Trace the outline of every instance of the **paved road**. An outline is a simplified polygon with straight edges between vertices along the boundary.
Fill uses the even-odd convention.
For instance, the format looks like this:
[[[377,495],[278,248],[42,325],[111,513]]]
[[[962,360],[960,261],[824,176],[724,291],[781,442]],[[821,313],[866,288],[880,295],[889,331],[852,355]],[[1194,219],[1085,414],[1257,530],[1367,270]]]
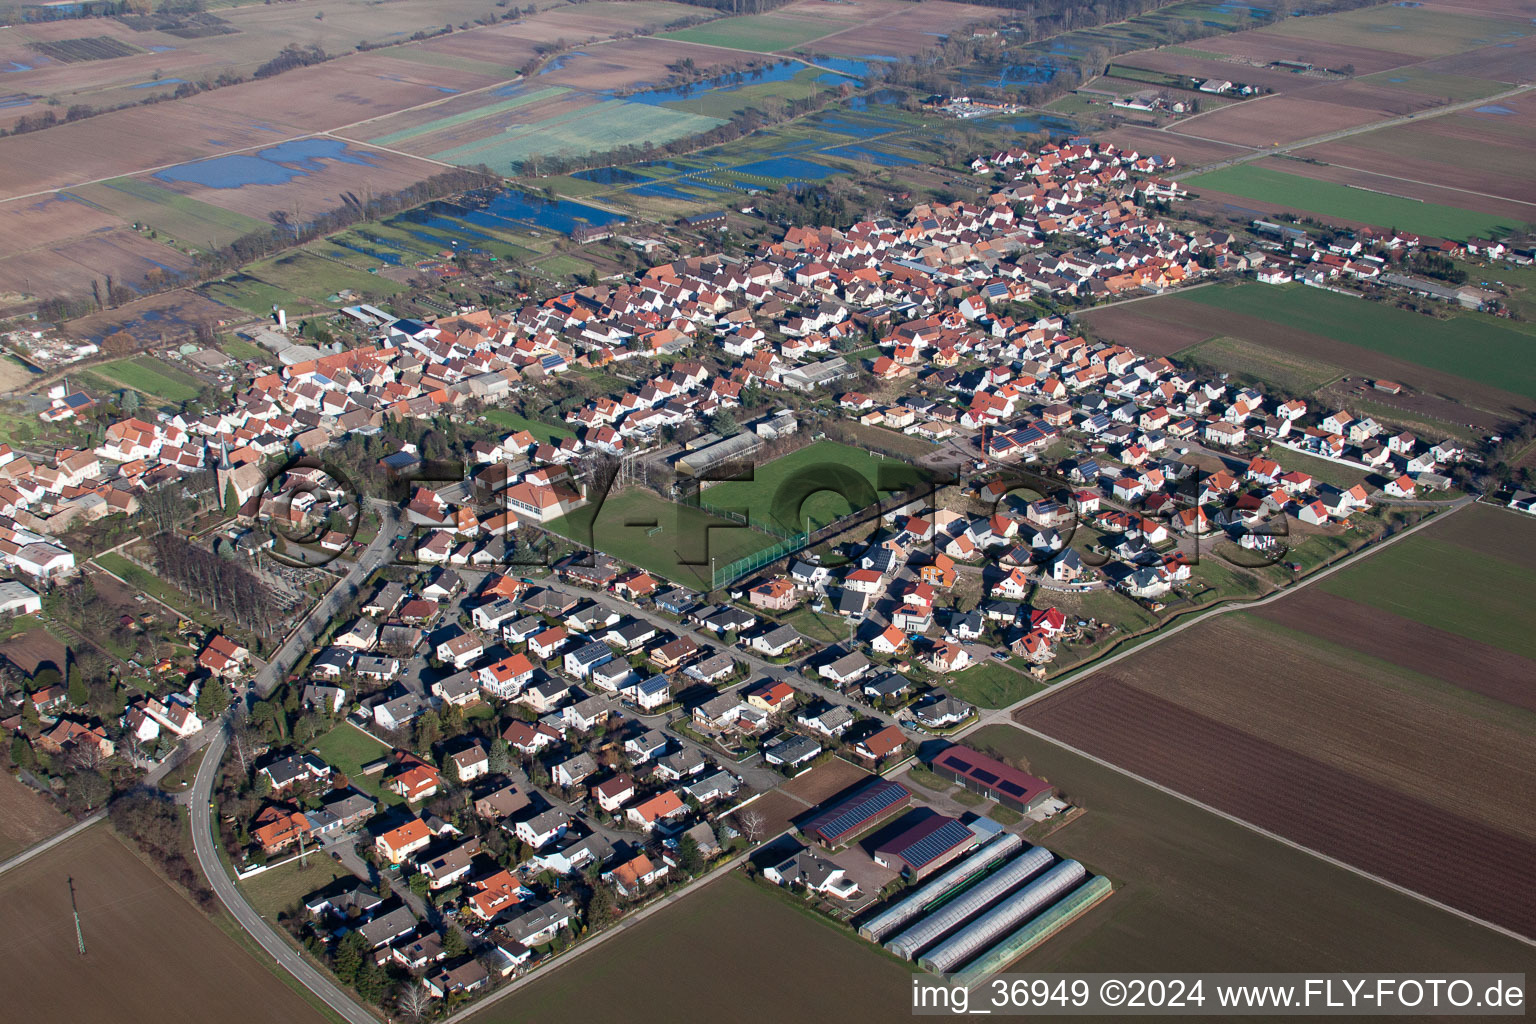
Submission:
[[[303,959],[290,943],[251,907],[222,867],[213,830],[211,797],[217,771],[227,746],[227,730],[210,725],[211,740],[188,796],[192,835],[198,863],[218,899],[242,927],[284,968],[350,1024],[378,1024],[376,1015],[333,982],[328,975]],[[333,617],[360,587],[372,571],[388,561],[389,548],[398,530],[399,512],[392,506],[379,506],[382,518],[379,534],[360,554],[350,572],[317,604],[253,679],[251,689],[261,697],[271,693]],[[223,721],[226,725],[244,710],[238,707]]]

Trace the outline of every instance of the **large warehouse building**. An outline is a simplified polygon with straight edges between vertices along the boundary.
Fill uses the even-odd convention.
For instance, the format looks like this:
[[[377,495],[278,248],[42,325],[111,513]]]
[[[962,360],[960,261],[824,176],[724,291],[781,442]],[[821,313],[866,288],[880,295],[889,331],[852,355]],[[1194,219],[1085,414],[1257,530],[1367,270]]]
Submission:
[[[1028,813],[1041,805],[1053,795],[1053,787],[1045,781],[1007,765],[995,758],[961,745],[955,745],[946,749],[931,762],[931,768],[936,774],[959,783],[975,793],[1021,813]]]
[[[802,830],[808,836],[831,848],[843,845],[858,835],[907,806],[911,799],[911,793],[904,785],[885,779],[876,779],[851,795],[831,805],[806,823]]]

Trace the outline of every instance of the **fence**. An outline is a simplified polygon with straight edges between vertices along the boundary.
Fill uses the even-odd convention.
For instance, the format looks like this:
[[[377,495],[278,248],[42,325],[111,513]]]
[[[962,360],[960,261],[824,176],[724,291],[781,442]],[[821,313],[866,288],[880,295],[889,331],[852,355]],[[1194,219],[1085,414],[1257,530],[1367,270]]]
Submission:
[[[743,557],[716,569],[712,573],[712,589],[718,589],[727,585],[735,580],[752,573],[788,555],[808,547],[809,535],[803,533],[791,535],[772,546]]]

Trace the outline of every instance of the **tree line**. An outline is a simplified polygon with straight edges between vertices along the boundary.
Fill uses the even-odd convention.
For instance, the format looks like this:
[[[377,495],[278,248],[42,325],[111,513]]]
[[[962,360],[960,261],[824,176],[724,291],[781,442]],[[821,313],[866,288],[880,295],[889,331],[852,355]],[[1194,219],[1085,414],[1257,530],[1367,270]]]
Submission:
[[[162,532],[149,539],[157,573],[169,580],[193,598],[239,625],[260,635],[271,635],[279,628],[283,615],[283,609],[271,590],[256,575],[239,562],[224,558],[173,533]]]

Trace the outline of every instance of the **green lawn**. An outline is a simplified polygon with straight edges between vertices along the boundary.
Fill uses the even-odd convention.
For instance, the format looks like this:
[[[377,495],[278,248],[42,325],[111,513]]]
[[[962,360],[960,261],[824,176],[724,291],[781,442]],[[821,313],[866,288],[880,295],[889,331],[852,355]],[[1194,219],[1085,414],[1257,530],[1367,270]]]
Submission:
[[[1526,657],[1536,659],[1536,631],[1532,631],[1532,608],[1536,608],[1536,575],[1516,562],[1480,552],[1421,533],[1369,557],[1318,584],[1327,592]]]
[[[999,708],[1008,706],[1045,688],[1032,678],[1010,667],[990,659],[954,675],[949,688],[955,696],[984,708]]]
[[[1309,473],[1315,480],[1343,490],[1363,482],[1370,475],[1368,471],[1322,459],[1281,446],[1272,445],[1265,449],[1266,456],[1279,463],[1284,470]]]
[[[567,278],[590,274],[593,269],[591,264],[578,258],[562,254],[555,254],[536,261],[535,266],[547,273],[558,277]]]
[[[222,335],[219,340],[218,348],[233,358],[248,361],[267,361],[273,358],[271,353],[250,342],[232,335]]]
[[[511,432],[526,430],[541,442],[552,443],[564,438],[575,436],[571,431],[563,427],[523,417],[505,409],[492,408],[484,410],[482,414],[486,420]]]
[[[763,53],[789,49],[836,31],[839,27],[820,20],[803,20],[773,15],[752,15],[721,19],[701,25],[663,34],[664,38]]]
[[[927,476],[913,465],[837,442],[824,440],[755,468],[751,480],[732,480],[711,484],[702,492],[703,501],[712,506],[745,513],[755,522],[772,524],[789,531],[803,530],[808,522],[813,531],[896,491],[918,484]]]
[[[817,643],[830,644],[845,642],[849,637],[849,624],[846,619],[829,611],[817,614],[808,603],[784,618],[785,622],[795,627],[804,636]]]
[[[200,390],[196,378],[151,356],[141,356],[107,363],[96,368],[97,372],[150,398],[157,398],[174,404],[195,398]]]
[[[388,756],[392,749],[344,721],[324,735],[316,739],[312,745],[322,759],[347,776],[353,786],[389,804],[401,803],[399,797],[380,787],[380,775],[364,776],[360,770],[363,765]]]
[[[264,282],[302,296],[322,305],[330,305],[329,296],[350,288],[359,295],[362,301],[377,301],[404,290],[406,286],[384,277],[359,270],[305,249],[291,253],[245,267],[246,273]]]
[[[1510,219],[1466,209],[1414,200],[1314,179],[1250,163],[1215,170],[1189,179],[1186,184],[1195,191],[1206,189],[1287,206],[1322,217],[1364,222],[1384,228],[1395,228],[1438,237],[1463,240],[1470,236],[1499,237],[1518,227]],[[1383,188],[1390,188],[1391,182],[1383,179]]]
[[[275,922],[279,914],[287,911],[313,893],[325,888],[338,878],[354,876],[325,853],[317,851],[305,858],[302,867],[299,861],[285,863],[237,884],[254,907],[267,919]]]
[[[1184,294],[1184,300],[1245,314],[1415,362],[1420,365],[1536,399],[1536,342],[1527,334],[1504,326],[1492,317],[1476,314],[1459,314],[1443,320],[1314,288],[1297,285],[1275,286],[1251,282],[1232,287],[1201,288]]]
[[[777,543],[775,538],[686,505],[666,501],[648,490],[632,489],[610,495],[601,505],[588,505],[546,525],[548,530],[694,589],[712,590],[712,559],[718,568]]]

